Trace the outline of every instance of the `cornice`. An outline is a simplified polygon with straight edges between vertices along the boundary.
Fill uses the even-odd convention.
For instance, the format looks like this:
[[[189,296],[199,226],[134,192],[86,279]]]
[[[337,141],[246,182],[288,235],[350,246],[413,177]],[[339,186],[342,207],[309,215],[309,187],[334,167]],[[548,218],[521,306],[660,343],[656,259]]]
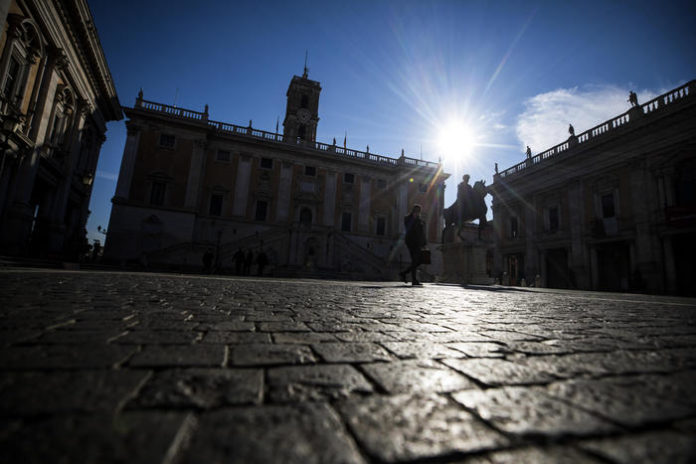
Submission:
[[[106,120],[120,120],[123,116],[114,84],[98,35],[91,12],[85,0],[54,0],[54,4],[62,22],[68,33],[91,84],[98,95],[98,99]]]

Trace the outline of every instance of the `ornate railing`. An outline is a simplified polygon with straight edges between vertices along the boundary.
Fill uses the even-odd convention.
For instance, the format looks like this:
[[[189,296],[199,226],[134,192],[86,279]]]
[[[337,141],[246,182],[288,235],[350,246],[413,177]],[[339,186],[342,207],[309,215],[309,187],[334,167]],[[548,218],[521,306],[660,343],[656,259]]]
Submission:
[[[652,114],[672,104],[680,102],[687,98],[693,98],[696,85],[696,81],[690,81],[682,86],[657,97],[614,118],[604,122],[568,140],[498,173],[496,175],[503,178],[519,173],[546,160],[563,154],[572,147],[612,134],[615,129],[625,126],[635,120],[645,115]]]
[[[402,156],[398,158],[393,158],[368,152],[351,149],[333,144],[329,144],[289,138],[281,134],[255,129],[250,126],[241,126],[223,122],[209,120],[207,108],[205,112],[200,112],[144,100],[139,96],[136,100],[135,108],[163,114],[169,116],[204,123],[219,133],[237,135],[303,147],[329,153],[343,157],[360,160],[382,165],[395,166],[408,166],[438,169],[441,164]]]
[[[195,111],[159,103],[142,100],[138,100],[136,103],[136,107],[147,110],[166,114],[170,116],[186,119],[191,119],[201,121],[207,119],[207,114]]]

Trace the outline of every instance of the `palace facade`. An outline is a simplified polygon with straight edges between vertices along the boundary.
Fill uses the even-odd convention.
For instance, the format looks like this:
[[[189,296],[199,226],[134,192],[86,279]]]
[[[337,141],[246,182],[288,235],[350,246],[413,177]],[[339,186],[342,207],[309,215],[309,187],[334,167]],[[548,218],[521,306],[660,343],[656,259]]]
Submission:
[[[696,95],[696,81],[692,81],[643,104],[637,104],[628,111],[564,142],[495,175],[491,188],[496,242],[493,271],[506,283],[518,286],[523,277],[530,284],[540,275],[541,284],[547,287],[621,291],[642,291],[688,295],[696,295]]]
[[[370,279],[391,278],[409,261],[407,250],[398,243],[403,230],[403,219],[413,203],[421,203],[427,213],[427,234],[434,255],[433,264],[425,270],[439,274],[442,260],[435,249],[440,237],[445,175],[440,164],[404,157],[389,157],[339,146],[315,141],[321,85],[308,77],[306,71],[302,76],[294,76],[289,84],[283,134],[243,126],[210,120],[207,104],[203,112],[174,107],[145,100],[141,91],[132,108],[125,108],[128,133],[108,229],[104,259],[123,264],[135,263],[152,268],[200,269],[204,253],[214,253],[214,266],[222,272],[235,271],[234,255],[240,250],[267,254],[270,270],[274,275],[304,275]]]
[[[85,0],[44,1],[22,0],[2,0],[0,4],[0,22],[3,26],[0,44],[0,252],[6,254],[73,260],[77,258],[86,240],[85,224],[89,213],[88,208],[97,163],[108,121],[122,119],[122,111],[89,8]]]

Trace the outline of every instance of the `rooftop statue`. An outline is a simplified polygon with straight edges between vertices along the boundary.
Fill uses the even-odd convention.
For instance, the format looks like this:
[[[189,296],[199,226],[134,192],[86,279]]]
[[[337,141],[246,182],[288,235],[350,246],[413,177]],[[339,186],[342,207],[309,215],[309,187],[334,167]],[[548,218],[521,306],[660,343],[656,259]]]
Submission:
[[[630,91],[629,94],[628,102],[630,103],[632,107],[638,106],[638,101],[636,92]]]

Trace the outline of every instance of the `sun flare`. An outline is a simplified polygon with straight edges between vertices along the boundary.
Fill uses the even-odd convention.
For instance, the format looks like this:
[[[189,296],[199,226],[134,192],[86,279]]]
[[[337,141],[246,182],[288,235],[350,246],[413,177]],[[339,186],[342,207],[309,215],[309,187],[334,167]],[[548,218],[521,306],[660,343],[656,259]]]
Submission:
[[[444,158],[454,161],[460,161],[469,156],[473,150],[476,144],[476,137],[474,132],[470,126],[463,122],[458,120],[452,120],[442,127],[438,135],[438,146]]]

